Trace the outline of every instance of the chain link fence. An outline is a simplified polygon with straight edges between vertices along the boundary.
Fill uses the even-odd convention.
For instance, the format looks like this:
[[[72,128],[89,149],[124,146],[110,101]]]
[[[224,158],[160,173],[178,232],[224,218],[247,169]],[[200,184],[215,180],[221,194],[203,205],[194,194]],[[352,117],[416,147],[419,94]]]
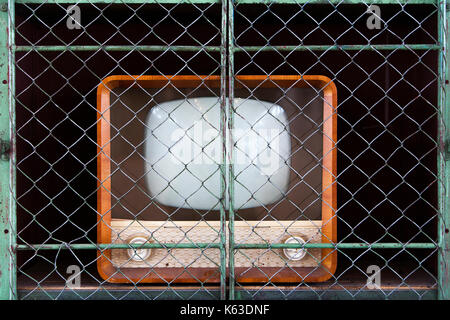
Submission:
[[[8,124],[13,128],[9,195],[12,199],[8,226],[13,270],[8,290],[15,299],[364,299],[432,299],[445,296],[448,259],[445,254],[448,211],[445,144],[446,126],[445,4],[431,1],[255,1],[111,1],[58,1],[22,0],[8,3],[10,68]]]

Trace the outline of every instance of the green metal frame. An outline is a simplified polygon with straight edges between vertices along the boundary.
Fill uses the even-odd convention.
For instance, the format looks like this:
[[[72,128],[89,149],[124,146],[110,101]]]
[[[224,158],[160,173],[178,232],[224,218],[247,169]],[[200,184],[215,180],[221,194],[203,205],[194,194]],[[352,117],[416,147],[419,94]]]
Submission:
[[[14,42],[14,33],[10,31],[12,27],[11,15],[14,15],[14,7],[11,11],[11,4],[6,0],[0,0],[0,82],[0,299],[16,299],[16,274],[14,249],[16,244],[15,217],[15,202],[13,201],[15,190],[15,173],[14,169],[15,153],[11,151],[15,143],[14,128],[11,124],[15,123],[13,95],[15,86],[14,81],[14,53],[9,49],[9,45]]]
[[[239,249],[272,248],[303,248],[374,249],[439,249],[438,290],[423,290],[424,298],[437,299],[450,299],[450,263],[449,259],[450,239],[449,231],[450,223],[450,129],[450,97],[446,94],[450,88],[449,80],[448,60],[450,56],[447,44],[448,34],[447,22],[450,16],[446,1],[426,0],[388,0],[366,1],[367,4],[437,4],[439,9],[438,18],[438,45],[416,44],[382,45],[308,46],[280,46],[268,47],[246,46],[235,46],[233,32],[234,4],[254,4],[261,3],[296,4],[313,3],[362,4],[356,0],[178,0],[17,0],[0,0],[0,169],[0,299],[15,299],[23,295],[23,290],[17,288],[16,279],[15,256],[16,250],[57,250],[62,249],[89,250],[138,247],[151,248],[215,248],[220,250],[221,263],[220,267],[221,285],[219,290],[211,289],[219,299],[247,299],[252,297],[252,289],[244,291],[235,288],[234,273],[234,253]],[[194,243],[130,245],[124,244],[45,244],[17,245],[15,237],[16,233],[15,199],[15,102],[14,98],[15,82],[14,52],[27,51],[97,51],[95,50],[116,51],[138,50],[143,51],[197,51],[201,50],[221,52],[221,74],[222,106],[227,105],[225,100],[228,92],[228,109],[222,108],[221,119],[221,129],[223,142],[232,145],[232,141],[226,141],[225,129],[233,129],[234,52],[243,51],[258,51],[275,50],[279,51],[306,50],[436,50],[440,52],[438,56],[439,80],[438,100],[441,119],[439,123],[438,182],[439,207],[440,211],[438,239],[437,243],[348,243],[326,244],[235,244],[234,238],[233,183],[226,186],[222,180],[222,193],[228,192],[230,201],[228,230],[225,230],[225,209],[221,209],[221,232],[220,243]],[[132,4],[153,3],[213,3],[222,4],[222,35],[221,46],[44,46],[16,46],[14,39],[14,4],[32,3],[37,4],[100,3]],[[352,291],[341,292],[330,290],[322,292],[317,289],[315,293],[299,290],[288,294],[294,298],[314,298],[320,293],[321,298],[348,298],[352,296]],[[81,289],[76,292],[70,291],[62,298],[89,297],[103,299],[116,294],[120,295],[120,290],[89,290]],[[227,287],[226,280],[226,250],[225,235],[226,231],[230,233],[228,266],[229,270],[229,282]],[[399,290],[392,294],[392,298],[405,298],[417,296],[417,291]],[[379,292],[356,292],[359,298],[386,298]],[[49,293],[36,292],[27,297],[33,299],[52,298],[53,292],[50,288]],[[283,290],[256,290],[267,298],[275,298]],[[229,181],[234,181],[232,161],[228,161]],[[148,292],[150,296],[158,296],[158,290],[139,290]],[[180,295],[189,297],[189,290],[179,289]],[[180,297],[169,293],[166,299]],[[222,164],[221,169],[222,174],[226,174],[226,168]],[[233,157],[232,153],[228,153],[228,157]],[[55,291],[56,297],[62,297]]]
[[[438,187],[439,207],[441,211],[438,228],[438,241],[440,252],[438,256],[438,275],[439,287],[438,298],[450,300],[450,236],[449,232],[450,226],[450,97],[449,93],[450,87],[450,74],[449,67],[450,51],[448,45],[448,40],[450,37],[450,31],[447,24],[450,20],[450,4],[445,1],[440,1],[441,14],[438,20],[439,42],[443,45],[439,55],[439,68],[441,82],[440,84],[439,97],[441,118],[438,131],[440,142],[441,151],[438,159],[438,172],[442,182]]]

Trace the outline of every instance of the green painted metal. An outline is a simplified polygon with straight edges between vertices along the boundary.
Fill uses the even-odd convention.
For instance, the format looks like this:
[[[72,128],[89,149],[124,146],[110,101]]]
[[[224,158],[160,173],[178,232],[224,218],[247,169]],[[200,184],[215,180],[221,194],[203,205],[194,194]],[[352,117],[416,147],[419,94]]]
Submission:
[[[155,4],[161,3],[170,4],[197,4],[220,3],[222,0],[16,0],[15,2],[19,4],[29,3],[30,4],[34,3],[35,4],[40,4],[44,3],[49,4],[68,4],[72,3],[83,4],[87,4],[91,3],[96,4],[144,4],[142,3]]]
[[[271,4],[269,3],[278,4],[330,4],[384,4],[436,4],[436,0],[368,0],[364,1],[352,0],[236,0],[235,3],[240,4]],[[130,4],[153,3],[160,3],[173,4],[180,3],[187,4],[192,3],[196,4],[209,3],[220,3],[222,0],[109,0],[111,1],[105,0],[17,0],[16,3],[34,3],[38,4],[45,3],[63,3],[76,3],[80,4],[87,3],[96,3],[94,4],[103,3],[114,3],[118,4],[125,3]]]
[[[230,133],[228,144],[229,154],[228,152],[229,162],[229,181],[228,185],[229,201],[228,219],[229,237],[229,257],[228,261],[229,273],[229,300],[235,300],[235,270],[234,266],[235,260],[235,255],[234,224],[235,220],[234,203],[234,169],[233,162],[234,148],[232,136]],[[228,124],[229,132],[233,132],[234,124],[234,13],[233,0],[228,0],[228,13],[227,17],[228,23],[228,71],[228,97],[229,101],[228,108]]]
[[[125,244],[116,243],[106,244],[43,244],[17,245],[16,248],[18,250],[59,250],[63,249],[86,250],[92,250],[99,249],[103,250],[112,249],[120,249],[139,248],[148,249],[152,248],[187,249],[207,249],[211,248],[221,249],[224,244],[218,243],[156,243],[134,244]]]
[[[10,137],[9,132],[9,93],[8,83],[3,83],[3,79],[0,83],[0,143],[3,145],[1,149],[2,153],[0,163],[0,185],[1,189],[0,198],[1,205],[0,212],[0,262],[0,299],[10,299],[9,277],[10,271],[9,260],[10,236],[2,230],[9,230],[9,157],[5,156],[5,152],[9,149],[9,141]],[[8,34],[8,17],[7,12],[0,12],[0,58],[1,74],[4,81],[9,73],[8,59]],[[5,6],[8,2],[1,0],[0,6]]]
[[[9,31],[12,27],[13,20],[10,20],[8,0],[0,0],[0,75],[0,142],[1,146],[0,165],[0,268],[0,299],[15,299],[16,295],[16,274],[15,261],[12,248],[13,248],[15,235],[15,218],[14,205],[12,200],[13,180],[11,159],[10,154],[12,139],[10,121],[10,109],[12,97],[12,93],[14,86],[12,66],[13,66],[11,53],[9,47],[13,39]],[[14,10],[11,11],[13,17]]]
[[[314,45],[292,46],[239,46],[231,48],[235,52],[274,51],[334,51],[341,50],[345,51],[376,50],[439,50],[441,47],[435,44],[393,44],[391,45]],[[39,51],[98,51],[102,50],[107,51],[180,51],[196,52],[199,51],[218,52],[222,50],[222,46],[158,46],[154,45],[144,46],[139,46],[125,45],[127,46],[113,45],[104,46],[96,45],[71,45],[67,46],[59,45],[49,46],[15,46],[14,50],[18,52]]]
[[[16,209],[16,151],[16,114],[15,110],[16,106],[15,94],[16,90],[16,83],[15,54],[11,49],[11,47],[15,45],[15,33],[10,31],[15,30],[15,5],[14,0],[8,0],[8,11],[9,23],[8,30],[10,49],[9,47],[9,115],[10,137],[10,145],[12,152],[9,153],[10,171],[10,178],[9,176],[10,188],[9,218],[10,224],[10,246],[11,250],[10,255],[10,284],[11,300],[17,299],[17,276],[16,257],[15,250],[11,249],[16,246],[17,238]]]
[[[408,249],[433,249],[437,247],[437,244],[429,243],[338,243],[334,244],[328,243],[317,243],[297,244],[275,243],[272,244],[268,243],[248,243],[244,244],[238,244],[233,247],[236,249],[266,249],[273,248],[271,249],[292,248],[326,248],[349,249],[364,249],[368,248],[373,249],[399,249],[403,248]]]
[[[440,152],[438,152],[438,176],[441,182],[438,185],[438,191],[439,207],[441,214],[438,224],[438,241],[440,252],[438,259],[438,281],[439,285],[438,296],[439,299],[450,299],[450,237],[449,233],[450,223],[450,203],[449,199],[450,195],[450,151],[449,147],[450,143],[450,96],[448,93],[450,89],[449,81],[450,79],[449,65],[448,60],[450,56],[449,50],[447,42],[449,38],[448,21],[450,17],[450,8],[444,0],[440,4],[440,13],[438,16],[438,34],[439,40],[443,45],[443,49],[440,53],[438,63],[439,81],[438,100],[440,108],[439,109],[442,118],[438,123],[438,136],[440,148]]]
[[[209,51],[218,52],[222,51],[220,46],[162,46],[150,45],[146,46],[144,45],[140,46],[124,45],[109,45],[105,46],[97,45],[71,45],[67,46],[59,45],[52,46],[51,44],[47,46],[15,46],[14,50],[18,52],[27,51],[101,51],[99,50],[108,51],[190,51],[194,52],[201,51]]]
[[[247,243],[245,244],[234,244],[233,247],[235,250],[240,249],[261,249],[302,248],[319,248],[356,249],[399,249],[403,248],[408,249],[433,249],[438,247],[438,244],[428,243],[335,243],[337,244],[323,243],[290,244],[282,243]],[[76,250],[117,249],[140,248],[186,248],[184,249],[195,248],[201,249],[210,248],[215,248],[222,249],[224,244],[222,242],[218,243],[157,243],[135,244],[120,244],[116,243],[104,244],[43,244],[17,245],[16,250],[49,250],[72,249]]]
[[[287,46],[237,46],[232,49],[236,52],[273,51],[335,51],[339,50],[346,51],[350,51],[373,50],[371,51],[380,50],[438,50],[442,47],[440,45],[432,44],[401,44],[379,45],[371,45],[309,45]]]
[[[438,2],[434,0],[367,0],[363,1],[355,0],[235,0],[235,4],[331,4],[357,4],[361,5],[368,4],[427,4],[435,4]]]
[[[221,300],[226,300],[226,265],[227,261],[226,250],[226,203],[225,205],[226,197],[226,131],[226,107],[227,103],[226,98],[226,73],[227,49],[226,51],[227,35],[226,31],[227,29],[227,6],[226,2],[222,2],[221,36],[221,80],[220,84],[221,90],[221,105],[219,125],[220,127],[219,132],[222,148],[222,160],[219,166],[221,177],[220,187],[221,191],[220,210],[220,287],[220,296]]]

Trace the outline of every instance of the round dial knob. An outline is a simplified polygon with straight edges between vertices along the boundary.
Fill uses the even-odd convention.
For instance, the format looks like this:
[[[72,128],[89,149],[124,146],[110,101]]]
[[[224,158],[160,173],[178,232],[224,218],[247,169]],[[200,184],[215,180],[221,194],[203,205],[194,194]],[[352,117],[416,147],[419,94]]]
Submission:
[[[152,249],[144,248],[130,248],[127,250],[128,256],[129,256],[131,260],[141,262],[145,260],[150,256],[151,250]],[[142,236],[135,236],[128,241],[129,244],[140,244],[149,243],[148,239]]]
[[[287,259],[291,260],[296,261],[303,259],[306,254],[306,249],[302,248],[286,248],[282,250]],[[305,243],[305,240],[298,236],[294,236],[287,239],[286,239],[284,243],[289,244],[300,244]]]

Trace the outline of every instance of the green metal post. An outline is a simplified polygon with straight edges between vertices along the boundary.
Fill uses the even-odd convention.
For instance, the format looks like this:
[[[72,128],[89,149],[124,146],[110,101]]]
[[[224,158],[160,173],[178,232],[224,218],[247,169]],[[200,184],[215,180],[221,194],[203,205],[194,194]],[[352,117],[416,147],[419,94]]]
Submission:
[[[220,99],[221,103],[220,122],[220,134],[222,146],[222,163],[220,164],[221,180],[220,230],[220,245],[221,243],[220,252],[220,298],[224,301],[226,298],[226,264],[227,260],[226,253],[226,131],[226,120],[227,116],[226,111],[226,107],[227,103],[226,98],[226,91],[227,85],[226,81],[227,67],[227,53],[226,49],[227,37],[227,1],[222,2],[221,51],[221,95]]]
[[[234,265],[235,259],[234,255],[235,251],[234,244],[234,221],[235,217],[234,210],[234,171],[233,160],[234,149],[232,132],[234,127],[234,49],[234,9],[233,0],[228,0],[228,77],[229,93],[228,100],[229,98],[228,111],[228,127],[230,134],[229,133],[228,150],[228,167],[229,171],[228,173],[229,181],[228,185],[229,205],[229,221],[228,225],[229,231],[229,300],[235,300],[235,274]]]
[[[439,268],[438,273],[439,288],[438,293],[438,299],[450,299],[450,257],[449,253],[450,247],[450,238],[449,234],[450,222],[450,203],[449,199],[450,195],[450,127],[450,95],[448,95],[450,88],[449,82],[450,76],[448,60],[450,57],[447,41],[449,37],[448,22],[450,11],[449,4],[444,0],[440,2],[440,12],[438,22],[439,39],[442,46],[442,50],[439,54],[439,77],[440,81],[439,92],[439,100],[441,120],[439,122],[439,129],[438,136],[440,148],[438,156],[438,176],[440,180],[438,187],[438,191],[440,215],[438,233],[438,241],[440,249],[438,260],[438,264]]]
[[[13,56],[10,47],[14,40],[11,30],[13,30],[14,8],[14,4],[12,1],[0,0],[0,71],[1,69],[0,78],[0,299],[4,300],[9,299],[15,299],[16,295],[16,282],[14,250],[11,249],[15,246],[15,217],[14,204],[12,200],[12,193],[14,189],[14,184],[13,166],[12,162],[14,159],[10,156],[12,148],[14,144],[14,136],[11,132],[13,127],[11,124],[14,118],[10,118],[12,104],[12,97],[14,86]]]

